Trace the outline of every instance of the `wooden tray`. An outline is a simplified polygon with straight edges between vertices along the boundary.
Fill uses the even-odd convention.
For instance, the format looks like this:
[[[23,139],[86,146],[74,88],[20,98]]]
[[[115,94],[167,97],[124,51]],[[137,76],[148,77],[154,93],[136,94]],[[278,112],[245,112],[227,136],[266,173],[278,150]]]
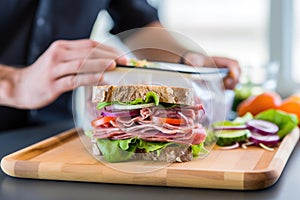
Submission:
[[[274,184],[279,178],[290,155],[299,139],[299,129],[295,128],[281,143],[280,146],[273,151],[268,151],[257,147],[253,147],[246,149],[225,150],[215,149],[205,158],[185,163],[175,163],[156,170],[152,170],[142,173],[133,173],[114,169],[115,166],[129,165],[134,168],[136,163],[148,170],[152,164],[131,162],[108,165],[102,163],[96,160],[86,149],[82,143],[75,129],[70,130],[45,140],[4,157],[1,162],[2,171],[11,176],[25,178],[77,181],[94,182],[149,185],[185,187],[206,188],[212,188],[250,190],[266,188]]]

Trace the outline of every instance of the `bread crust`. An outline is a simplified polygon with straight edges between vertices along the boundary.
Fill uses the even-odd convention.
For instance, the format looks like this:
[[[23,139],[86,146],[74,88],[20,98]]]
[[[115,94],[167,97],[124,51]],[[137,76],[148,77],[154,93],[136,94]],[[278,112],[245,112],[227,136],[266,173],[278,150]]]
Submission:
[[[158,161],[171,163],[180,162],[187,162],[193,160],[193,155],[190,146],[186,146],[182,145],[184,146],[168,147],[167,147],[161,150],[159,154],[158,151],[156,151],[145,153],[137,153],[134,155],[134,159],[143,160],[154,161]]]
[[[189,88],[185,88],[169,86],[145,85],[120,85],[116,86],[112,85],[106,85],[102,86],[94,86],[92,94],[92,102],[96,103],[99,102],[107,102],[114,101],[127,102],[135,100],[136,98],[140,98],[145,99],[146,94],[151,91],[156,93],[159,97],[159,101],[165,103],[177,104],[194,105],[194,100],[192,90]]]

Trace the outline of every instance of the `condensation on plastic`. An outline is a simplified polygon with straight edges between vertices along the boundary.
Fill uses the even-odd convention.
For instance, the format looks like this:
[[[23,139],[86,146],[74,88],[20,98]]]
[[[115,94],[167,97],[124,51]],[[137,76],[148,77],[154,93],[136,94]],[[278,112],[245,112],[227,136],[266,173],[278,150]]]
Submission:
[[[225,92],[223,88],[222,79],[225,76],[217,70],[213,73],[201,73],[200,67],[189,66],[200,72],[199,74],[190,74],[184,73],[149,70],[142,68],[117,68],[111,71],[105,71],[105,66],[99,66],[99,82],[94,85],[117,85],[140,84],[183,87],[190,88],[193,92],[195,103],[199,103],[203,104],[205,111],[205,115],[201,119],[200,123],[205,127],[207,134],[205,145],[206,152],[201,153],[199,157],[194,159],[204,159],[213,148],[216,142],[217,138],[211,130],[213,122],[224,120],[226,116],[226,111]],[[91,122],[96,117],[95,106],[92,102],[92,85],[88,86],[79,86],[73,93],[73,112],[75,124],[82,142],[88,151],[92,156],[103,164],[113,169],[125,172],[134,173],[144,173],[149,172],[163,168],[171,164],[166,162],[142,161],[130,161],[118,163],[109,163],[101,156],[94,155],[93,150],[93,145],[90,139],[84,133],[84,131],[92,131]],[[181,56],[180,52],[175,52],[156,44],[150,43],[136,44],[133,50],[124,50],[124,55],[128,57],[132,57],[135,51],[146,49],[159,50]],[[106,45],[115,46],[115,41],[119,38],[124,38],[132,33],[137,34],[142,30],[138,29],[122,33],[116,36],[112,37],[101,43]],[[203,53],[205,52],[199,47],[193,41],[179,33],[174,31],[168,30],[175,37],[180,41],[182,41],[195,49],[195,47]],[[161,30],[154,28],[148,28],[141,31],[149,31],[153,34],[159,34]],[[172,70],[173,63],[169,65],[164,63],[164,68]],[[83,63],[80,71],[86,71],[84,68],[88,66]]]

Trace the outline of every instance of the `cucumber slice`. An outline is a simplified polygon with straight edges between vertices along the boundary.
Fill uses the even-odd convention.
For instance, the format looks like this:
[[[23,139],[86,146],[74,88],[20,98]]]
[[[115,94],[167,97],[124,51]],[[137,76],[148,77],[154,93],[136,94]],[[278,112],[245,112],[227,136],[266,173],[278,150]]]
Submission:
[[[215,133],[218,138],[217,143],[217,145],[222,146],[229,146],[234,144],[234,143],[243,141],[247,139],[251,134],[252,133],[248,130],[247,129],[243,130],[224,130],[216,131]]]

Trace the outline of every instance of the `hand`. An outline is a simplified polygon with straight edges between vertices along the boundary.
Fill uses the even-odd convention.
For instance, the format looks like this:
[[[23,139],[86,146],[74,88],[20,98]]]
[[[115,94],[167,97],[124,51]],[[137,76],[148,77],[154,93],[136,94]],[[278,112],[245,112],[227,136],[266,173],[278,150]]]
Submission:
[[[225,89],[234,89],[236,85],[239,81],[239,79],[241,72],[240,66],[238,62],[238,61],[231,59],[223,57],[209,57],[199,53],[191,52],[189,52],[184,55],[184,63],[189,65],[196,66],[204,66],[208,67],[215,66],[219,68],[228,68],[229,70],[228,74],[224,77],[223,81]]]
[[[14,107],[32,109],[43,107],[51,103],[63,93],[74,89],[79,86],[97,83],[105,70],[110,70],[116,67],[116,63],[123,64],[127,64],[127,59],[120,54],[117,50],[111,47],[87,39],[83,40],[66,41],[62,40],[52,43],[48,49],[32,65],[25,68],[13,70],[13,82],[6,87],[7,92],[13,100],[13,103],[6,103],[6,105],[12,104]]]
[[[225,88],[228,89],[234,89],[237,84],[238,84],[240,75],[241,73],[240,65],[239,65],[238,61],[232,59],[221,57],[212,57],[212,59],[215,64],[218,68],[228,68],[229,70],[228,74],[227,75],[223,80]]]

